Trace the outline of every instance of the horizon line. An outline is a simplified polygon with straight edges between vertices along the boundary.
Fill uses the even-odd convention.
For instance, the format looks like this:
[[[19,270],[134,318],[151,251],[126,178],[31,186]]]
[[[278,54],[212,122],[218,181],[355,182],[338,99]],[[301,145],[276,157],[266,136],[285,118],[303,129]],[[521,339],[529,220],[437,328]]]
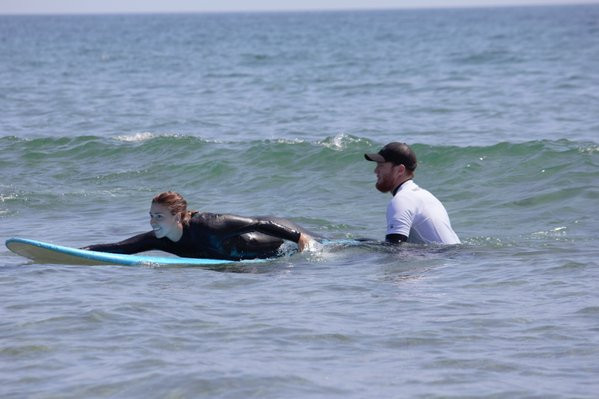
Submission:
[[[120,15],[155,15],[166,14],[170,15],[185,14],[237,14],[280,13],[306,13],[329,12],[362,12],[385,11],[434,10],[508,8],[532,8],[557,7],[599,6],[599,1],[569,3],[565,0],[563,3],[537,3],[515,4],[502,4],[438,5],[425,6],[421,5],[412,6],[382,7],[378,8],[366,7],[328,8],[284,9],[269,9],[209,10],[135,10],[109,11],[52,11],[30,12],[4,12],[0,11],[0,16],[67,16]]]

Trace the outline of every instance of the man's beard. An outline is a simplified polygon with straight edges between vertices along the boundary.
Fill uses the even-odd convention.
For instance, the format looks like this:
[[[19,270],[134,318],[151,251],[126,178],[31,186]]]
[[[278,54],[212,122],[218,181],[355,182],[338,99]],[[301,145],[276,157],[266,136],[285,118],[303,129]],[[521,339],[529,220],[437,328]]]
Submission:
[[[385,193],[389,192],[395,188],[395,187],[392,186],[392,182],[388,179],[382,178],[384,179],[378,179],[375,185],[377,189],[378,190],[383,193]]]

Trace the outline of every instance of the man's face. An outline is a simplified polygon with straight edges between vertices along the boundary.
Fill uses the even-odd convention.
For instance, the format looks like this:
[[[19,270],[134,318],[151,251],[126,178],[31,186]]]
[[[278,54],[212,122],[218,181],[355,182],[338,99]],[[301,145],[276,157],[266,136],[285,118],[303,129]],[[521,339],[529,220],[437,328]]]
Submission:
[[[391,162],[377,162],[377,165],[374,171],[377,177],[376,187],[379,191],[384,193],[389,192],[396,188],[400,171],[399,169],[401,165],[396,165]]]

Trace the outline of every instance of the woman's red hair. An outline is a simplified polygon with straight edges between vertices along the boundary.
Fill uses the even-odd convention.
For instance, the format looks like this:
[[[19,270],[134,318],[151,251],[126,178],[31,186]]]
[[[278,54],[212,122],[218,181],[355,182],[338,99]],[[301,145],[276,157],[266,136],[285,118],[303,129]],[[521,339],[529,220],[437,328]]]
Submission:
[[[166,191],[168,192],[163,192],[157,195],[152,199],[152,203],[160,204],[168,208],[172,215],[180,215],[182,224],[188,224],[190,218],[193,213],[187,210],[187,202],[182,195],[176,192],[172,191]]]

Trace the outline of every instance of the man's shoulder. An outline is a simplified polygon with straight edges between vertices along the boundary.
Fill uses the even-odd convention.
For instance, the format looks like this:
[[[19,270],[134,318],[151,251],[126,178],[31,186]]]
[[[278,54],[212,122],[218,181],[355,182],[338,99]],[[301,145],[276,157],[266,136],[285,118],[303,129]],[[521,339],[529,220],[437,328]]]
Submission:
[[[419,186],[418,184],[412,181],[409,181],[404,190],[400,190],[396,195],[401,195],[406,198],[419,198],[423,199],[432,198],[436,197],[428,190]]]
[[[422,190],[416,183],[411,180],[408,180],[403,183],[400,188],[393,197],[392,202],[397,201],[405,201],[410,199],[414,197],[418,191]]]
[[[403,190],[403,192],[399,192],[394,196],[391,199],[388,204],[388,210],[392,210],[397,211],[401,210],[405,211],[411,209],[415,207],[418,201],[417,197],[411,192]]]

